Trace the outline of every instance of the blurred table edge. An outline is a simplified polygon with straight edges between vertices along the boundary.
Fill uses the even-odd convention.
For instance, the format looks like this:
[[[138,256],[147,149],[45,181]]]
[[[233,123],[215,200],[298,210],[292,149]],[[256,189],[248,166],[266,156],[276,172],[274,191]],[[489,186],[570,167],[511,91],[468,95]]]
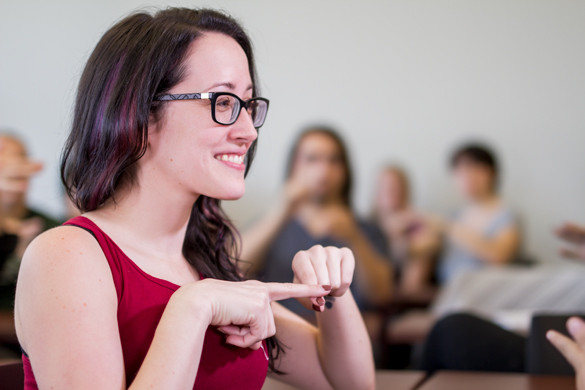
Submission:
[[[409,390],[416,389],[422,382],[425,378],[425,373],[421,371],[391,370],[376,370],[376,389]],[[281,382],[268,376],[262,390],[297,390],[297,388]]]
[[[575,378],[572,376],[559,376],[537,375],[522,373],[486,372],[462,371],[438,371],[423,382],[416,390],[459,390],[467,389],[482,390],[486,389],[509,390],[575,390]]]

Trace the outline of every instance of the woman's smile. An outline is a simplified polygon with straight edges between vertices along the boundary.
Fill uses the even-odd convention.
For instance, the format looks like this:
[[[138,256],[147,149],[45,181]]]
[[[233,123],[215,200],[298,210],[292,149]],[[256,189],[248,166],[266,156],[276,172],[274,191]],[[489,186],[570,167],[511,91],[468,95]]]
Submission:
[[[226,154],[219,154],[215,155],[215,159],[229,167],[239,170],[245,170],[245,166],[244,162],[245,154],[224,153]]]

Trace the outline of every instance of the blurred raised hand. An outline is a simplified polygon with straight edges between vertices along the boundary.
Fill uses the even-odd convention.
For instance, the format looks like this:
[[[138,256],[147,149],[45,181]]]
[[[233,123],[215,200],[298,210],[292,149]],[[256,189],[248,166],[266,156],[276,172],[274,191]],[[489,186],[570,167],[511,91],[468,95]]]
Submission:
[[[585,390],[585,323],[581,318],[575,317],[571,317],[567,322],[567,329],[573,338],[572,339],[561,334],[553,330],[548,331],[546,335],[548,339],[563,355],[573,367],[576,373],[576,384],[577,390]]]
[[[575,259],[580,259],[585,260],[585,228],[570,222],[567,222],[555,230],[556,235],[562,240],[566,242],[569,246],[560,249],[560,254],[565,257]]]

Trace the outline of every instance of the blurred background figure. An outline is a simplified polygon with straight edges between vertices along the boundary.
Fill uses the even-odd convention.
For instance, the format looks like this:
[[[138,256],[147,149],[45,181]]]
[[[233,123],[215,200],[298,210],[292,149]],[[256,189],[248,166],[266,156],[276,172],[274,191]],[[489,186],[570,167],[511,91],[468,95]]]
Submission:
[[[384,168],[379,177],[372,218],[383,232],[390,247],[391,258],[395,267],[396,279],[396,291],[400,297],[416,299],[430,299],[435,291],[434,283],[435,263],[440,245],[440,235],[435,223],[427,216],[411,207],[411,186],[405,170],[398,166],[392,165]]]
[[[59,225],[57,221],[38,211],[28,207],[26,197],[31,177],[42,170],[42,164],[29,159],[24,143],[14,135],[4,133],[0,135],[0,209],[2,216],[2,231],[15,237],[1,250],[5,262],[0,261],[0,308],[11,308],[13,303],[14,289],[20,261],[28,244],[43,231]]]
[[[545,353],[543,348],[538,350],[527,348],[527,343],[534,342],[535,338],[545,337],[531,328],[511,330],[485,317],[469,312],[462,312],[448,315],[436,322],[432,328],[424,345],[419,368],[429,372],[440,370],[455,370],[517,372],[532,372],[530,361],[538,358],[527,353]],[[582,315],[583,309],[582,268],[568,268],[568,272],[580,278],[576,284],[563,274],[562,268],[557,266],[546,269],[546,279],[534,279],[532,289],[522,290],[522,295],[513,299],[521,300],[526,296],[536,296],[541,293],[550,307],[539,308],[538,300],[531,300],[532,315],[542,315],[547,313],[550,318]],[[575,341],[559,333],[559,329],[547,332],[546,336],[560,351],[574,368],[577,373],[577,383],[580,390],[585,387],[585,324],[581,318],[573,317],[567,323],[567,328]],[[585,260],[585,228],[569,222],[555,230],[556,236],[572,247],[571,249],[564,248],[560,250],[563,256],[574,259]],[[522,279],[517,279],[516,289],[523,283]],[[557,284],[557,288],[547,290],[548,286]]]
[[[333,129],[318,126],[309,128],[300,134],[292,148],[286,172],[286,184],[275,205],[258,221],[242,234],[242,259],[251,263],[250,271],[266,282],[290,282],[294,279],[291,264],[294,254],[300,250],[306,250],[317,244],[325,246],[346,246],[353,250],[356,260],[356,267],[352,291],[361,311],[376,313],[375,309],[390,302],[393,286],[393,269],[387,254],[387,246],[382,232],[373,224],[356,217],[351,208],[350,194],[352,189],[352,176],[347,151],[339,135]],[[294,300],[281,301],[284,306],[301,315],[314,320],[314,315]],[[370,333],[375,334],[376,320],[370,322]]]
[[[495,155],[487,146],[473,143],[462,146],[453,153],[450,163],[456,187],[464,202],[460,209],[454,213],[450,221],[444,226],[445,234],[445,247],[438,271],[438,278],[441,284],[448,283],[460,272],[475,270],[492,265],[506,264],[512,262],[518,254],[520,245],[520,236],[519,225],[515,215],[498,194],[499,166]]]

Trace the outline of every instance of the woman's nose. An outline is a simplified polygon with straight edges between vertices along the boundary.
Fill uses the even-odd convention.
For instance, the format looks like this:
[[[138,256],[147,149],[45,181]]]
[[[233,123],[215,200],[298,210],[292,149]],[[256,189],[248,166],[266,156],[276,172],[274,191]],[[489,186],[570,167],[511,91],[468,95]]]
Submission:
[[[258,137],[258,133],[256,128],[254,127],[252,117],[243,106],[239,116],[236,122],[232,126],[232,130],[230,133],[231,138],[238,139],[242,140],[246,142],[252,142]]]

